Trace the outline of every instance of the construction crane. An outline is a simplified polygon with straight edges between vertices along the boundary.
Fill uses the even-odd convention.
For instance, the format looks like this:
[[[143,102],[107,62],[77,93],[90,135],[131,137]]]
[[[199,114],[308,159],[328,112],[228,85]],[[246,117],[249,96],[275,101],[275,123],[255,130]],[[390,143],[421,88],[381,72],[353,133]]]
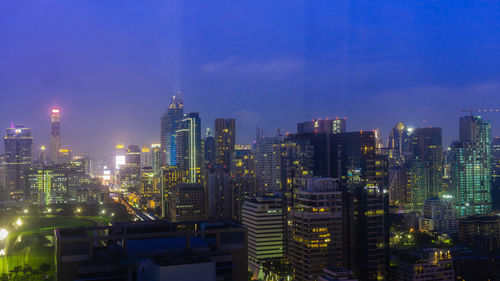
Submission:
[[[460,111],[462,112],[467,113],[471,113],[469,114],[472,115],[475,113],[496,113],[500,112],[500,109],[498,108],[485,108],[475,109],[469,108],[471,109],[466,109]]]

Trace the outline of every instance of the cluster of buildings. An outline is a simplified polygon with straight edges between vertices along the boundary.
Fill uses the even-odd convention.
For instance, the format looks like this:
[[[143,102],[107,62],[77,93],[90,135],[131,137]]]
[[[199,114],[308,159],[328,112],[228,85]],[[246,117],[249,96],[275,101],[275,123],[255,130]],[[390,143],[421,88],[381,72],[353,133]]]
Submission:
[[[23,202],[25,204],[45,205],[65,203],[90,203],[102,202],[108,197],[107,190],[103,188],[99,180],[91,177],[90,167],[90,160],[88,156],[72,155],[72,150],[61,147],[61,131],[60,127],[61,111],[57,107],[50,110],[50,147],[41,146],[36,156],[33,152],[33,137],[31,133],[31,129],[23,125],[13,125],[6,129],[3,145],[4,145],[3,154],[0,158],[0,202],[11,203]]]
[[[378,130],[347,132],[346,119],[318,119],[297,124],[297,132],[268,136],[258,129],[253,144],[236,144],[236,119],[216,119],[212,129],[202,133],[200,115],[196,112],[185,113],[182,95],[178,92],[161,118],[160,143],[143,147],[136,145],[117,145],[112,162],[101,166],[99,174],[91,178],[88,158],[68,156],[69,151],[60,147],[59,110],[52,112],[52,136],[48,153],[42,149],[36,162],[31,157],[32,137],[28,128],[18,126],[7,129],[2,167],[3,185],[1,196],[37,204],[101,199],[94,194],[104,185],[126,196],[132,207],[154,213],[161,221],[132,223],[88,231],[100,235],[80,237],[67,229],[56,233],[59,274],[89,278],[104,270],[111,275],[125,272],[138,280],[162,280],[162,275],[187,276],[194,271],[205,272],[207,280],[242,280],[249,270],[253,280],[468,280],[472,273],[465,265],[477,263],[487,269],[495,259],[500,247],[500,218],[494,214],[500,196],[500,138],[492,138],[490,124],[475,114],[460,118],[460,138],[447,149],[443,149],[441,127],[410,128],[400,121],[391,131],[385,145]],[[437,240],[453,239],[455,247],[421,246],[391,251],[393,216],[402,217],[407,231],[429,235]],[[91,263],[112,254],[115,265],[104,268]],[[68,260],[85,257],[86,263],[63,261]],[[500,272],[490,271],[486,277],[496,276]]]

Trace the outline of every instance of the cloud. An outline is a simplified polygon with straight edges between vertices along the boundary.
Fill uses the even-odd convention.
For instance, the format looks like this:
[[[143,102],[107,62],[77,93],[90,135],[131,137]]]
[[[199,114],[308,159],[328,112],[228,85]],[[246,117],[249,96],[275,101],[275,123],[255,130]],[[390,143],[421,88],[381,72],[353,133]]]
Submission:
[[[230,57],[223,60],[209,63],[202,66],[202,70],[207,73],[220,74],[229,74],[252,75],[287,75],[298,71],[303,68],[303,62],[300,60],[292,58],[273,58],[266,60],[256,60],[250,61],[235,57]]]
[[[231,114],[234,115],[238,121],[239,122],[243,122],[241,123],[255,125],[260,123],[262,119],[260,115],[257,113],[253,111],[247,109],[243,109],[243,110],[236,111]]]

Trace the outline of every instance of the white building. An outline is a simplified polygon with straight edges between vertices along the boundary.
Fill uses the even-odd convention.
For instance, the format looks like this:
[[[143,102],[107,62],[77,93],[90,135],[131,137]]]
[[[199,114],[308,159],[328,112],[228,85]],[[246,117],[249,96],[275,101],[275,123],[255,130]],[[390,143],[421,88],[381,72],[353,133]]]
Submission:
[[[242,214],[242,223],[248,230],[248,269],[257,277],[262,263],[271,260],[278,260],[283,257],[284,241],[283,242],[284,222],[282,204],[282,199],[274,197],[257,197],[244,202]]]

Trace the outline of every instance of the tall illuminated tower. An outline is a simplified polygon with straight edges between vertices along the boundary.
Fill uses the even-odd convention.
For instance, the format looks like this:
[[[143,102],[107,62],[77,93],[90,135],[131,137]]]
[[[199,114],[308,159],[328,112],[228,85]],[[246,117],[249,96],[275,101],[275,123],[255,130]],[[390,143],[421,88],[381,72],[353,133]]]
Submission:
[[[484,120],[479,116],[472,115],[460,118],[460,141],[453,143],[451,149],[451,177],[455,193],[455,204],[458,217],[486,214],[492,210],[491,191],[492,169],[491,132],[490,123]]]
[[[201,121],[197,112],[193,112],[191,113],[185,114],[184,118],[180,124],[179,128],[176,132],[177,163],[178,168],[188,171],[190,183],[200,183],[201,181],[201,141]]]
[[[235,119],[215,119],[215,160],[216,164],[221,166],[224,168],[229,170],[231,156],[234,152],[235,146]]]
[[[53,163],[58,163],[59,161],[59,155],[61,147],[60,134],[60,109],[58,108],[55,108],[51,109],[51,132],[50,147],[50,151],[49,155],[50,157],[50,161]]]
[[[11,198],[18,199],[22,198],[25,191],[25,173],[31,164],[32,162],[32,148],[33,138],[31,134],[31,129],[19,124],[18,126],[7,128],[6,136],[4,138],[4,161],[5,163],[4,186],[10,194]]]
[[[161,144],[161,159],[162,165],[171,166],[177,166],[177,161],[176,157],[177,153],[176,143],[176,132],[179,128],[181,122],[183,118],[183,100],[181,91],[177,93],[173,98],[166,112],[162,115],[161,120],[161,134],[160,138]]]

